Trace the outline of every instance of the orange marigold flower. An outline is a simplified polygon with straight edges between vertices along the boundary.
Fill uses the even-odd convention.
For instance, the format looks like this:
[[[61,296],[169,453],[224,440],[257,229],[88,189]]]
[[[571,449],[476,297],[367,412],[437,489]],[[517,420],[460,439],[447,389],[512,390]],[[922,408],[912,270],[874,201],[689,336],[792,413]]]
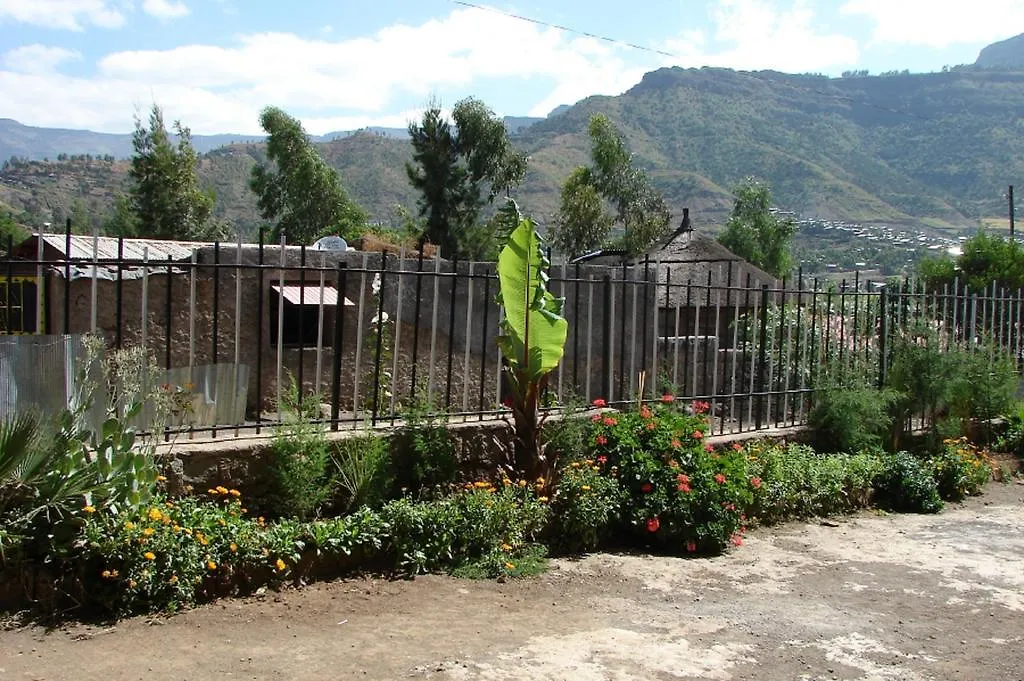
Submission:
[[[82,508],[83,512],[90,514],[96,512],[96,508],[91,505],[87,505]]]
[[[287,567],[286,563],[280,558],[278,558],[275,563],[275,567],[279,572],[283,572]]]
[[[217,569],[217,564],[213,561],[211,560],[207,562],[206,566],[208,570],[212,571]]]
[[[154,553],[148,551],[143,554],[143,557],[147,560],[151,560],[149,561],[155,560],[156,557]]]
[[[508,570],[514,570],[516,566],[515,565],[515,564],[510,562],[506,562],[504,567]]]
[[[233,542],[229,545],[229,551],[233,553],[237,552],[238,548],[237,544]]]
[[[155,532],[154,528],[148,527],[143,530],[143,535],[147,536],[152,536]]]

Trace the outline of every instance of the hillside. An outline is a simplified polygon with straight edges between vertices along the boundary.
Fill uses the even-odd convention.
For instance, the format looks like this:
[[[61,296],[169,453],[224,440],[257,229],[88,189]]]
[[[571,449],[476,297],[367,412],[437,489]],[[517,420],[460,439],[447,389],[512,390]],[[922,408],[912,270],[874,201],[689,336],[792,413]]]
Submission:
[[[975,63],[979,68],[1024,69],[1024,33],[1016,36],[990,45],[982,49]]]
[[[663,69],[647,74],[640,83],[619,97],[592,97],[524,129],[513,141],[531,156],[528,177],[517,195],[523,208],[545,221],[556,208],[559,184],[574,166],[587,160],[586,122],[592,113],[605,112],[623,130],[640,164],[648,169],[678,215],[684,205],[690,207],[698,227],[720,225],[730,205],[730,188],[749,174],[769,181],[782,208],[820,219],[960,230],[1003,217],[1005,186],[1024,183],[1024,123],[1019,114],[1024,100],[1024,70],[983,70],[967,67],[941,73],[839,78],[719,69]],[[0,199],[41,223],[50,210],[70,211],[77,198],[100,213],[124,181],[124,162],[75,161],[19,164],[0,174]],[[411,154],[407,141],[364,131],[322,143],[322,154],[339,170],[350,193],[381,222],[391,222],[396,204],[411,208],[416,203],[402,167]],[[247,187],[250,168],[263,158],[261,143],[233,144],[204,154],[200,171],[203,182],[217,190],[217,214],[250,232],[259,223],[254,199]]]

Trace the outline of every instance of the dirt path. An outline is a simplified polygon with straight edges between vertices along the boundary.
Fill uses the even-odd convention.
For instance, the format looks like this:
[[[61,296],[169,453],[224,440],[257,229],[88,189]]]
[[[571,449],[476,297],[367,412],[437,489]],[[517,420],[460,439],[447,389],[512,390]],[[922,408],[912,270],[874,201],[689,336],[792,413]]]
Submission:
[[[693,560],[601,554],[576,562],[560,561],[541,579],[503,584],[428,577],[409,582],[356,581],[338,582],[248,601],[224,601],[170,618],[127,620],[111,628],[78,626],[48,633],[35,627],[0,631],[0,679],[72,679],[79,681],[118,679],[435,679],[439,681],[568,679],[625,681],[654,679],[789,680],[847,679],[878,680],[1024,680],[1024,486],[994,484],[987,495],[935,516],[866,514],[828,524],[797,524],[754,532],[742,549],[721,558]]]

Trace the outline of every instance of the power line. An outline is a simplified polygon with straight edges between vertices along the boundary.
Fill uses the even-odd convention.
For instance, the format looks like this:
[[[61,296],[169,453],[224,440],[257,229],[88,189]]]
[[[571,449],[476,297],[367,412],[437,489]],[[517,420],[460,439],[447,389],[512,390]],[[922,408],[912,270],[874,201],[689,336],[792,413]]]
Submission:
[[[468,8],[494,13],[520,21],[606,42],[636,50],[680,60],[684,59],[681,55],[651,47],[566,26],[506,11],[492,7],[477,4],[463,0],[449,0],[454,4]],[[771,80],[771,82],[853,104],[857,104],[885,112],[908,116],[923,120],[929,120],[929,118],[907,110],[895,109],[845,95],[829,92],[815,88],[781,81]],[[755,78],[763,83],[765,79]],[[734,71],[739,74],[744,72]]]

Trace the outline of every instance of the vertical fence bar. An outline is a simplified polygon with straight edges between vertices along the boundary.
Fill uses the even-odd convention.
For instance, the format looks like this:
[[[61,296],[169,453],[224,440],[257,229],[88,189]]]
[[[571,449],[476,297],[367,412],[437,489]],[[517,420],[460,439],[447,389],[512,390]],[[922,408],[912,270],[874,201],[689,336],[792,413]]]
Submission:
[[[807,378],[809,386],[812,390],[805,395],[804,406],[804,411],[809,413],[814,393],[818,388],[818,379],[820,375],[820,366],[823,362],[819,356],[821,347],[818,341],[820,330],[818,323],[818,309],[819,285],[817,277],[812,280],[811,299],[811,321],[809,335],[810,348],[808,353],[809,363]]]
[[[735,421],[737,414],[737,403],[736,399],[737,387],[737,360],[739,351],[739,296],[737,291],[736,304],[731,304],[732,272],[732,264],[730,260],[728,273],[727,306],[731,305],[733,317],[732,324],[732,340],[730,346],[730,382],[729,417],[730,421]],[[724,420],[723,418],[720,433],[724,433]]]
[[[682,388],[679,383],[679,355],[682,339],[680,335],[681,331],[681,309],[680,296],[676,295],[674,309],[673,346],[673,363],[672,380],[674,393],[679,393],[683,392]]]
[[[448,345],[446,374],[445,409],[450,411],[451,405],[454,346],[454,339],[456,308],[456,299],[458,276],[458,259],[452,260],[452,276],[450,282],[450,289],[448,314],[449,318],[447,343]]]
[[[282,232],[280,239],[280,247],[279,291],[277,298],[278,303],[277,310],[277,329],[276,384],[276,400],[275,404],[277,424],[282,423],[282,389],[284,354],[284,311],[285,299],[284,295],[285,287],[286,251],[286,235]]]
[[[353,429],[358,425],[360,406],[359,398],[362,379],[362,350],[365,338],[364,333],[365,308],[367,284],[368,261],[369,255],[364,252],[360,270],[357,311],[357,327],[355,357],[353,376]]]
[[[322,401],[321,392],[321,386],[323,354],[323,346],[325,314],[325,307],[324,300],[326,287],[325,283],[326,255],[322,251],[319,266],[318,308],[317,323],[317,332],[315,350],[315,366],[313,394],[319,402]]]
[[[5,295],[5,333],[10,335],[14,329],[13,322],[13,298],[14,256],[13,251],[14,247],[13,234],[9,234],[7,239],[5,259],[7,265],[6,270]]]
[[[116,319],[115,342],[118,349],[122,349],[123,343],[123,274],[124,270],[123,266],[124,254],[124,235],[118,236],[117,259],[117,276],[115,294],[115,311]],[[42,252],[40,249],[40,261],[42,257]],[[41,296],[38,301],[41,303]]]
[[[377,327],[374,366],[374,374],[373,399],[371,417],[371,426],[375,427],[377,423],[379,410],[381,366],[383,347],[384,327],[385,283],[387,252],[386,248],[382,253],[380,259],[378,304],[376,321]]]
[[[622,270],[621,289],[621,296],[622,304],[619,337],[619,398],[624,400],[627,393],[626,372],[626,340],[627,318],[626,314],[627,306],[628,274],[628,268],[624,262]],[[613,401],[614,396],[609,396],[609,402]],[[635,305],[633,311],[635,314]]]
[[[696,341],[694,336],[688,334],[688,337],[680,340],[684,340],[683,351],[683,368],[682,391],[684,395],[692,397],[694,393],[690,383],[690,354],[696,350],[694,344]],[[692,290],[692,279],[688,278],[686,284],[686,293],[684,309],[688,314],[696,314],[691,302]]]
[[[472,324],[473,319],[475,279],[474,274],[475,262],[470,261],[468,265],[466,317],[465,334],[465,343],[463,363],[463,388],[462,411],[469,412],[469,390],[470,380]],[[487,301],[484,301],[485,306]]]
[[[395,332],[394,344],[392,354],[392,378],[390,406],[391,414],[391,425],[395,425],[396,411],[396,400],[398,392],[399,360],[401,349],[401,334],[402,324],[403,294],[405,274],[406,250],[403,246],[399,251],[399,258],[397,266],[397,282],[395,322],[394,326]],[[467,347],[469,347],[469,328],[466,329]],[[469,376],[469,368],[467,363],[465,375]]]
[[[786,316],[786,300],[787,280],[784,276],[781,282],[781,290],[778,294],[780,299],[776,304],[776,310],[779,316],[779,323],[777,336],[772,345],[778,344],[778,357],[775,371],[769,363],[769,388],[775,392],[774,399],[774,409],[772,409],[772,402],[769,398],[769,415],[774,414],[774,422],[777,426],[780,420],[779,414],[781,410],[783,359],[783,350],[785,343],[785,339],[787,323]]]
[[[143,267],[142,282],[141,305],[140,336],[140,344],[144,354],[148,357],[147,341],[148,337],[148,293],[149,265],[148,246],[143,246]]]
[[[36,330],[36,334],[45,334],[50,326],[45,323],[44,315],[48,312],[44,307],[44,301],[46,297],[47,286],[44,277],[43,263],[45,239],[40,231],[36,245]],[[120,348],[121,336],[121,302],[119,289],[117,304],[117,336],[118,348]],[[120,280],[120,264],[119,266],[119,282]],[[119,252],[119,262],[121,257]]]
[[[755,429],[761,430],[764,405],[765,379],[765,367],[767,344],[767,328],[768,324],[767,313],[769,294],[768,284],[763,284],[761,290],[760,326],[759,337],[759,347],[757,365],[757,407],[755,417]]]
[[[754,388],[754,364],[750,351],[755,342],[753,336],[754,330],[754,321],[748,321],[748,333],[749,337],[745,340],[743,350],[743,360],[742,364],[743,370],[749,372],[749,378],[743,382],[748,385],[745,409],[741,408],[739,412],[738,430],[742,433],[744,421],[743,415],[746,411],[748,421],[752,421],[753,417],[752,410],[752,395]],[[748,271],[745,280],[744,309],[750,311],[751,275]],[[757,300],[756,298],[753,317],[747,317],[752,320],[757,318],[756,310]]]
[[[166,283],[165,320],[165,369],[169,373],[171,369],[172,353],[172,311],[173,289],[173,256],[168,253],[167,258]],[[164,432],[164,438],[165,442],[170,440],[170,429],[169,425],[165,425]],[[211,435],[216,436],[216,429],[214,428]]]
[[[214,244],[213,283],[212,319],[211,354],[211,364],[216,365],[218,361],[219,309],[220,271],[220,244],[218,240]]]
[[[587,288],[588,292],[587,313],[587,326],[586,357],[585,401],[589,405],[592,400],[591,387],[592,365],[593,327],[594,277],[592,274],[588,281]],[[579,275],[579,268],[577,264],[577,278]]]
[[[701,321],[701,298],[699,290],[695,294],[696,300],[696,304],[694,308],[694,321],[691,345],[691,381],[689,395],[690,398],[695,398],[699,395],[698,384],[698,368],[701,345],[700,341],[701,337],[700,329]]]
[[[660,279],[660,259],[655,264],[653,292],[653,297],[650,296],[650,285],[645,290],[645,318],[647,307],[653,307],[652,324],[651,366],[650,381],[652,398],[660,394],[654,391],[662,389],[656,384],[660,381],[659,370],[659,326],[662,307],[658,300],[658,283]]]
[[[347,270],[347,262],[339,261],[337,265],[337,272],[336,276],[338,295],[338,307],[336,311],[334,323],[332,365],[331,426],[331,431],[337,431],[339,427],[341,384],[341,368],[343,349],[344,317],[344,305],[346,298]]]
[[[795,425],[803,420],[803,412],[802,408],[803,392],[802,346],[804,329],[802,325],[803,317],[803,291],[804,283],[802,266],[798,268],[797,279],[796,318],[796,342],[792,377],[790,385],[796,392],[793,398],[793,407],[791,423]]]
[[[67,218],[65,225],[65,248],[64,261],[65,268],[64,287],[64,334],[71,334],[70,311],[71,264],[72,252],[71,218]]]
[[[301,243],[300,248],[299,277],[299,301],[298,310],[299,314],[298,335],[298,351],[297,356],[298,360],[297,377],[297,401],[300,411],[304,400],[305,388],[304,375],[305,353],[305,301],[306,267],[306,245]]]
[[[236,233],[237,239],[235,278],[236,283],[234,313],[235,318],[234,331],[234,355],[233,359],[234,367],[234,382],[232,386],[231,399],[232,411],[237,411],[237,397],[239,393],[238,386],[240,382],[241,313],[242,269],[242,241],[241,230]],[[240,433],[240,423],[236,420],[234,436],[238,437]],[[218,401],[222,398],[223,394],[218,385]]]
[[[557,401],[559,405],[563,405],[564,387],[564,369],[567,362],[563,355],[563,360],[558,363],[557,370]],[[567,287],[567,264],[563,261],[561,268],[561,280],[559,284],[559,293],[563,300],[566,296]],[[574,319],[569,326],[569,332],[575,334],[576,330],[574,326],[578,321]],[[563,302],[563,316],[568,314]],[[549,247],[548,258],[549,263],[551,255]]]
[[[702,329],[698,326],[698,335],[703,337],[702,346],[702,356],[701,379],[700,393],[707,397],[708,389],[708,354],[711,334],[705,333],[701,333]],[[711,318],[711,288],[713,272],[709,267],[706,284],[705,303],[704,309],[706,317],[704,323],[706,326]]]
[[[638,397],[642,400],[642,395],[637,396],[637,365],[636,361],[637,347],[637,333],[638,305],[637,301],[640,287],[637,278],[639,269],[635,266],[631,268],[632,280],[631,314],[630,317],[631,330],[629,342],[630,350],[629,371],[628,369],[629,381],[629,389],[628,398],[632,400]],[[623,336],[623,341],[625,344],[625,336]],[[644,345],[643,340],[640,344]]]
[[[94,227],[92,237],[92,256],[91,279],[90,320],[90,331],[93,335],[97,332],[98,300],[98,270],[99,248],[99,232],[98,228]],[[10,303],[10,285],[9,283],[8,294],[8,303]],[[11,258],[11,250],[7,256]],[[10,318],[9,312],[7,317]]]
[[[487,340],[488,333],[489,313],[491,303],[490,292],[491,276],[485,267],[484,278],[484,297],[481,335],[480,364],[478,410],[481,414],[481,420],[484,407],[486,374]]]
[[[417,398],[416,391],[417,382],[418,356],[418,347],[420,324],[420,316],[422,299],[423,259],[424,261],[423,246],[421,242],[417,256],[417,272],[415,278],[416,285],[415,290],[414,320],[410,388],[409,396],[411,401],[415,402]],[[482,400],[480,407],[482,410]]]
[[[573,392],[578,393],[580,386],[578,376],[579,354],[579,340],[580,334],[578,330],[580,323],[580,263],[575,263],[574,288],[574,306],[573,327],[573,361],[572,376]]]
[[[785,321],[785,356],[779,367],[778,385],[782,399],[782,408],[776,416],[776,422],[784,425],[790,418],[791,377],[793,370],[792,354],[793,344],[793,327],[784,313],[789,292],[784,283],[782,294],[782,316]],[[799,307],[796,312],[799,314]]]
[[[664,305],[659,307],[658,313],[659,318],[663,310],[664,314],[663,335],[664,358],[662,362],[665,367],[664,374],[667,382],[669,382],[670,373],[667,367],[669,360],[670,346],[670,315],[672,307],[671,302],[672,298],[671,289],[672,268],[670,265],[666,270]],[[677,390],[673,379],[670,389],[673,396]]]
[[[256,434],[260,434],[263,412],[262,375],[263,341],[264,279],[264,257],[265,253],[264,242],[264,229],[261,225],[259,229],[257,281],[257,311],[256,324],[257,328],[256,367]]]
[[[193,382],[193,377],[192,373],[195,365],[196,335],[196,315],[197,259],[197,251],[193,248],[190,259],[189,296],[189,355],[188,359],[189,375],[189,382]]]
[[[716,297],[715,303],[714,324],[712,336],[714,344],[712,368],[712,378],[711,397],[708,416],[712,434],[714,430],[714,419],[717,412],[720,423],[722,419],[721,409],[717,409],[718,403],[717,397],[719,390],[719,366],[721,357],[719,340],[720,336],[721,309],[722,305],[721,294],[722,294],[721,285],[722,280],[721,265],[718,265],[718,283],[715,293]]]
[[[603,337],[604,341],[602,349],[602,388],[609,402],[612,398],[612,354],[613,304],[612,298],[613,294],[610,274],[605,274],[603,282],[604,294],[603,325]]]
[[[887,375],[887,359],[888,319],[887,314],[888,304],[888,286],[886,285],[880,290],[878,343],[879,349],[878,388],[883,389],[886,383]]]
[[[644,274],[643,293],[642,318],[641,359],[640,364],[641,370],[646,370],[647,364],[648,312],[650,295],[649,294],[649,272],[650,256],[645,254],[643,276]],[[645,387],[650,384],[654,383],[657,379],[657,375],[651,375],[645,383]],[[645,389],[640,391],[639,399],[643,401]],[[636,299],[636,289],[634,289],[634,302]],[[636,341],[635,332],[634,334],[634,345]],[[634,375],[636,372],[636,368],[634,364]]]
[[[428,368],[428,386],[427,393],[428,403],[433,404],[433,396],[435,377],[438,313],[438,309],[440,293],[440,250],[435,255],[434,263],[432,308],[431,325],[430,350]]]

